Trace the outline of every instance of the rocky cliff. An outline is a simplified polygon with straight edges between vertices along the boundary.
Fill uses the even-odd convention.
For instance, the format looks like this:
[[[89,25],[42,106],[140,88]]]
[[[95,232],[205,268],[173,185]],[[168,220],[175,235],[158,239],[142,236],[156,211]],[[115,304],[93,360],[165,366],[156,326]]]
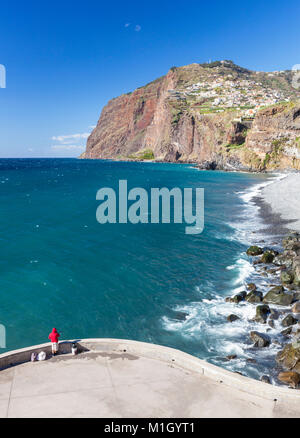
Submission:
[[[221,61],[209,64],[193,64],[182,67],[172,67],[166,75],[132,92],[113,99],[104,107],[96,127],[88,138],[86,150],[81,158],[92,158],[130,160],[146,160],[185,162],[194,162],[205,168],[217,168],[249,170],[257,170],[287,168],[300,169],[300,93],[292,87],[292,72],[288,71],[268,73],[251,71],[235,65],[230,61]]]

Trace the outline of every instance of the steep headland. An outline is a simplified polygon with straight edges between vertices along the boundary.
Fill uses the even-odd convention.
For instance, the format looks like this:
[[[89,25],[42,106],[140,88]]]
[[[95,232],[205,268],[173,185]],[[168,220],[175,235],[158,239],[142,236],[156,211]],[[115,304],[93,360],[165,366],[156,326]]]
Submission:
[[[247,170],[300,169],[300,93],[292,85],[293,71],[280,71],[269,73],[252,71],[238,66],[231,61],[218,61],[208,64],[193,64],[181,67],[172,67],[167,74],[136,90],[113,99],[104,107],[96,127],[88,138],[86,150],[80,158],[91,158],[133,160],[149,160],[179,162],[194,162],[205,168],[221,168],[229,170]]]

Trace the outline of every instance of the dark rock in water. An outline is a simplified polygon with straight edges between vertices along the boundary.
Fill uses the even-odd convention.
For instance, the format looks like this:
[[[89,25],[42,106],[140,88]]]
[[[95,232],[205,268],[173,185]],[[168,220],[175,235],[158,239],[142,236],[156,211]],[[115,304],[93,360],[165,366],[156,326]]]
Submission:
[[[281,277],[281,282],[284,284],[291,284],[293,282],[294,278],[294,276],[292,272],[290,271],[284,270],[286,271],[282,271],[281,274],[280,279]]]
[[[300,342],[295,342],[291,343],[284,346],[283,350],[282,350],[278,353],[276,357],[276,361],[280,364],[286,369],[291,370],[295,367],[296,367],[298,363],[300,360]]]
[[[252,291],[256,291],[257,289],[256,285],[253,283],[249,283],[246,285],[246,289],[251,292]]]
[[[284,287],[290,291],[295,291],[297,289],[296,285],[292,284],[284,284]],[[293,303],[295,300],[295,295],[293,298]]]
[[[284,265],[279,265],[281,266],[277,266],[277,267],[273,269],[276,269],[276,272],[279,272],[287,269],[288,268]]]
[[[258,303],[262,301],[263,297],[263,293],[256,290],[252,290],[247,294],[245,298],[246,300],[247,301],[251,303]]]
[[[204,170],[216,170],[217,166],[217,163],[214,161],[204,161],[198,165],[198,168]]]
[[[269,319],[276,320],[279,318],[279,314],[278,310],[274,309],[271,308],[270,310],[270,314]]]
[[[269,326],[272,328],[276,327],[275,326],[274,320],[269,318],[268,321]]]
[[[237,355],[233,354],[231,355],[226,356],[226,357],[228,360],[232,360],[237,358]]]
[[[266,383],[271,384],[271,381],[269,376],[267,375],[263,375],[260,377],[260,381]]]
[[[225,300],[226,302],[239,303],[239,302],[244,300],[246,296],[246,292],[244,291],[243,291],[232,297],[226,297]]]
[[[295,318],[290,314],[288,315],[283,319],[281,324],[283,325],[281,326],[287,327],[298,323],[298,320]]]
[[[268,274],[273,275],[277,273],[277,269],[275,268],[270,268],[272,269],[268,269],[267,272]]]
[[[241,292],[232,297],[226,297],[225,300],[226,302],[230,302],[238,304],[240,302],[244,300],[246,296],[246,292],[244,291],[242,292]]]
[[[246,292],[244,291],[239,293],[233,297],[233,301],[236,303],[240,303],[239,302],[244,300],[246,296]]]
[[[289,327],[281,331],[281,334],[285,336],[287,336],[291,334],[292,332],[292,327]]]
[[[274,259],[275,255],[270,251],[268,250],[266,251],[265,251],[261,258],[261,262],[267,264],[272,263]]]
[[[263,249],[261,247],[255,246],[250,246],[247,250],[247,252],[246,250],[247,255],[252,256],[257,256],[263,254]]]
[[[256,363],[258,362],[254,359],[252,358],[248,358],[247,357],[246,362],[251,363]]]
[[[270,340],[269,336],[265,335],[267,334],[260,333],[256,331],[252,331],[250,333],[250,337],[251,339],[254,343],[254,347],[258,347],[260,348],[269,346],[271,341]]]
[[[231,314],[227,316],[227,320],[230,322],[233,322],[240,319],[238,316],[234,314]]]
[[[294,299],[293,302],[300,301],[300,290],[298,288],[294,291],[293,296]]]
[[[293,295],[284,292],[284,288],[281,286],[276,286],[269,290],[269,291],[265,296],[262,301],[265,303],[277,304],[278,305],[286,306],[291,304],[293,300]]]
[[[174,319],[181,321],[183,321],[187,319],[188,315],[188,313],[177,311],[175,312],[174,313]]]
[[[297,387],[300,381],[300,374],[296,372],[290,371],[287,371],[279,373],[278,378],[281,382],[288,384],[290,387],[295,388]]]
[[[266,323],[267,318],[270,312],[270,309],[268,305],[258,305],[256,308],[256,312],[255,321],[262,323]]]

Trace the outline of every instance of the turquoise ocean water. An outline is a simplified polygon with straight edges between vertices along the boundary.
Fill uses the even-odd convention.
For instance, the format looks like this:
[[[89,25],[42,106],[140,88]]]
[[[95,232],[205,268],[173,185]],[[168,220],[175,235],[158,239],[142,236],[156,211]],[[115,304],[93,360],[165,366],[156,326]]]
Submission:
[[[2,159],[0,163],[0,236],[1,240],[0,269],[0,323],[6,326],[7,350],[45,342],[52,327],[56,326],[64,339],[74,339],[100,337],[124,338],[157,343],[177,348],[219,365],[256,377],[266,370],[267,363],[262,355],[258,365],[249,364],[246,359],[254,355],[246,340],[249,327],[242,321],[249,319],[254,308],[248,305],[233,310],[232,304],[224,303],[224,297],[242,289],[244,281],[251,276],[251,265],[244,254],[252,233],[260,227],[257,209],[251,200],[258,186],[266,183],[269,177],[245,173],[203,172],[188,165],[78,160],[74,159]],[[203,187],[205,191],[205,229],[201,235],[185,235],[183,224],[114,224],[100,225],[96,220],[96,191],[105,186],[117,188],[119,179],[128,179],[128,187],[169,187]],[[242,319],[232,324],[226,322],[226,315],[238,312]],[[222,358],[229,354],[238,354],[238,360],[227,362]]]

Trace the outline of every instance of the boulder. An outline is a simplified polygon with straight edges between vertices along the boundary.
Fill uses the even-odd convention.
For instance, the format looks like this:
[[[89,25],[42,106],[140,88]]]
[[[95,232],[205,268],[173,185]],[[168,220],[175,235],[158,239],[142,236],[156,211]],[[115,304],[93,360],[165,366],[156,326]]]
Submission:
[[[264,303],[268,303],[280,305],[285,306],[290,305],[293,300],[293,295],[284,292],[284,288],[281,286],[276,286],[272,288],[271,288],[268,293],[264,296],[263,301]]]
[[[300,241],[300,234],[297,232],[291,232],[289,235],[285,236],[285,237],[282,241],[282,245],[285,249],[289,249],[292,246],[299,243]]]
[[[273,268],[269,268],[271,269],[267,269],[267,273],[271,275],[273,275],[277,273],[277,269]]]
[[[240,319],[237,315],[233,314],[231,314],[227,316],[227,320],[230,322],[232,322]]]
[[[282,321],[282,323],[281,323],[283,327],[288,327],[290,326],[298,323],[298,320],[297,319],[292,316],[294,315],[288,314]]]
[[[263,375],[260,377],[260,381],[266,383],[270,384],[271,382],[270,377],[267,375]]]
[[[272,309],[270,309],[270,314],[269,319],[276,320],[279,318],[279,311],[275,309],[270,308]]]
[[[280,381],[284,383],[289,385],[290,387],[295,388],[297,387],[300,381],[300,374],[296,372],[292,371],[287,371],[279,373],[278,378]]]
[[[289,269],[292,267],[294,258],[295,258],[296,253],[293,251],[284,251],[283,253],[276,256],[273,261],[274,264],[284,266]]]
[[[256,290],[252,290],[247,294],[245,298],[246,300],[247,301],[251,303],[258,303],[262,301],[263,297],[263,293]]]
[[[272,328],[276,327],[275,326],[274,320],[269,318],[268,323],[268,325]]]
[[[256,308],[256,312],[255,321],[262,323],[266,323],[268,316],[270,312],[270,309],[268,305],[258,305]]]
[[[293,283],[294,277],[293,273],[290,271],[285,270],[281,272],[281,276],[280,277],[282,284],[289,284]]]
[[[251,339],[254,343],[254,347],[258,347],[261,348],[266,347],[270,345],[270,339],[268,335],[255,331],[251,331],[250,333],[250,337]]]
[[[175,311],[174,314],[174,319],[179,320],[177,321],[182,321],[186,320],[189,315],[189,314],[185,312]]]
[[[235,354],[230,355],[226,356],[227,361],[228,360],[232,360],[237,358],[237,355]]]
[[[285,336],[287,336],[291,334],[292,332],[292,328],[291,326],[281,331],[281,334]]]
[[[296,257],[293,261],[293,271],[294,277],[293,282],[295,285],[300,286],[300,257]]]
[[[243,291],[239,293],[234,296],[233,299],[235,303],[239,303],[239,302],[244,300],[246,296],[247,295],[245,291]]]
[[[263,254],[263,249],[261,247],[254,245],[255,246],[250,246],[247,250],[247,252],[246,250],[247,255],[252,256],[257,256]]]
[[[286,369],[288,370],[292,370],[297,364],[300,360],[300,341],[295,342],[288,344],[286,344],[283,349],[279,352],[278,353],[276,357],[276,361],[280,364]]]
[[[272,263],[275,257],[275,255],[270,251],[268,250],[264,252],[261,258],[261,262],[267,264]]]
[[[257,289],[256,285],[253,283],[249,283],[246,285],[246,289],[251,292],[252,291],[256,291]]]
[[[244,291],[242,292],[241,292],[232,297],[226,297],[225,300],[226,302],[230,302],[238,304],[239,302],[244,300],[246,296],[246,292]]]
[[[298,288],[297,289],[297,290],[293,292],[293,296],[294,300],[293,298],[293,303],[297,302],[295,301],[300,301],[300,292]]]
[[[300,301],[298,301],[294,303],[291,309],[292,312],[295,313],[300,313]]]

